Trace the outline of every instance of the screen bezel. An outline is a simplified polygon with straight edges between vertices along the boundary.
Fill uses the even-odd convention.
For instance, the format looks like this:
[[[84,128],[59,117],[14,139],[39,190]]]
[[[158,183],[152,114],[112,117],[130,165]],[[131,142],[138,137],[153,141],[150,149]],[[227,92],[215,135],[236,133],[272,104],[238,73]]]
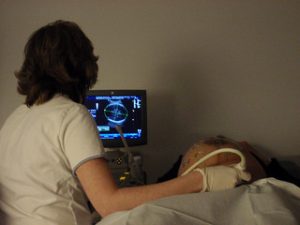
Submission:
[[[128,90],[89,90],[86,95],[86,99],[89,96],[141,96],[142,112],[141,127],[143,131],[142,136],[141,138],[137,139],[126,139],[128,146],[135,146],[146,145],[147,143],[147,103],[146,90],[132,90],[126,89]],[[117,139],[101,139],[104,147],[107,148],[117,148],[124,147],[124,145],[120,137]],[[100,139],[100,135],[99,133],[99,137]]]

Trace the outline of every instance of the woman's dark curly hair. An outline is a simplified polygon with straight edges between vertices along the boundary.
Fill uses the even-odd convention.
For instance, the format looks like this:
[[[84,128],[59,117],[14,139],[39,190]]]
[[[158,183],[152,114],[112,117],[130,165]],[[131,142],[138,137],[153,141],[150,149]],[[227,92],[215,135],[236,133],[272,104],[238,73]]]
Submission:
[[[27,43],[24,50],[25,58],[21,70],[15,73],[18,80],[18,92],[22,95],[26,96],[25,104],[29,107],[35,104],[41,104],[47,102],[56,94],[66,95],[75,102],[83,103],[87,90],[95,84],[97,80],[98,67],[97,63],[98,57],[93,54],[93,45],[83,32],[78,25],[72,22],[59,20],[42,27],[32,34]]]

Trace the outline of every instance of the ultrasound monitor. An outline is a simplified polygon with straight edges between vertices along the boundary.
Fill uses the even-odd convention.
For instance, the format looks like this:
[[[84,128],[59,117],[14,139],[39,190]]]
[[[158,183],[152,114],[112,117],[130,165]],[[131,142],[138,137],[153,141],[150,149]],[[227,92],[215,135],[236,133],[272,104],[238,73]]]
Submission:
[[[145,145],[147,142],[147,120],[146,97],[146,90],[92,90],[87,93],[85,101],[85,105],[96,122],[99,133],[99,137],[102,141],[105,148],[111,148],[124,147],[121,136],[115,127],[121,127],[123,134],[128,146],[132,146]]]

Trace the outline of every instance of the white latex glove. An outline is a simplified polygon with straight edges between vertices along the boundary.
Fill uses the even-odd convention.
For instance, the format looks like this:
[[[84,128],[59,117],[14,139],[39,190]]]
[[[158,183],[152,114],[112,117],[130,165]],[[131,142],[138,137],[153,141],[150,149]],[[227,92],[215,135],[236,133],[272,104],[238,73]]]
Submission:
[[[193,171],[197,171],[201,173],[203,177],[203,183],[201,192],[207,191],[208,192],[218,191],[233,188],[243,180],[246,181],[250,181],[251,177],[251,174],[245,171],[242,171],[234,167],[229,166],[225,166],[219,165],[221,166],[217,166],[202,168],[203,169],[197,168]]]

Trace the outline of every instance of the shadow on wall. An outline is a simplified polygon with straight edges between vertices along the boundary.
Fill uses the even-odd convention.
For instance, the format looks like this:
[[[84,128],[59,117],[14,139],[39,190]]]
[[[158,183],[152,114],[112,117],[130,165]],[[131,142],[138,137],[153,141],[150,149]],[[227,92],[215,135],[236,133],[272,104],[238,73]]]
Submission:
[[[200,134],[204,132],[205,126],[199,126],[207,123],[206,119],[208,111],[205,110],[206,104],[212,101],[212,97],[207,90],[207,86],[201,70],[196,63],[181,63],[179,64],[173,63],[165,66],[160,70],[156,82],[160,82],[155,86],[160,88],[154,91],[149,100],[152,104],[150,109],[151,115],[149,115],[153,123],[158,126],[149,127],[150,132],[153,131],[153,142],[159,145],[171,146],[177,149],[176,154],[180,153],[201,137]],[[164,143],[160,143],[162,139],[164,139]]]
[[[207,135],[210,131],[205,130],[210,126],[209,118],[210,112],[207,108],[211,106],[207,105],[216,102],[211,95],[209,81],[205,74],[201,69],[201,65],[193,60],[182,62],[171,62],[161,65],[152,80],[155,83],[148,86],[152,87],[156,87],[149,91],[148,98],[148,131],[149,142],[146,147],[147,163],[145,160],[145,165],[148,169],[149,178],[150,180],[158,178],[171,167],[181,154],[182,154],[196,141],[201,138],[203,134]],[[156,163],[158,159],[163,159],[164,163],[160,165]],[[152,168],[151,165],[157,165]]]
[[[2,210],[0,206],[0,225],[7,225],[8,224],[7,217],[3,211]],[[2,198],[1,192],[0,190],[0,202]]]
[[[260,155],[265,158],[269,160],[270,160],[273,158],[275,158],[278,162],[289,174],[298,179],[300,179],[300,155],[295,155],[286,157],[282,156],[273,157],[270,153],[272,149],[269,149],[264,146],[260,145],[253,145],[256,150],[259,150]]]
[[[148,153],[146,153],[147,161],[144,162],[148,168],[150,182],[165,173],[178,158],[178,156],[184,153],[194,142],[200,138],[201,130],[206,129],[197,125],[205,123],[202,111],[210,97],[206,92],[205,87],[205,82],[198,82],[202,79],[202,75],[198,65],[195,63],[170,63],[160,68],[153,81],[155,84],[150,85],[156,89],[149,90],[148,99],[148,132],[149,142],[146,148]]]
[[[282,159],[283,160],[279,160],[280,163],[290,174],[298,179],[300,179],[300,155],[295,155],[297,156],[294,156]]]
[[[167,92],[155,91],[148,94],[147,106],[148,108],[148,144],[144,148],[143,155],[144,159],[144,167],[147,172],[147,179],[148,183],[152,183],[156,181],[157,177],[161,176],[170,166],[175,159],[177,155],[176,153],[177,143],[174,139],[174,133],[177,133],[177,128],[174,122],[175,118],[173,111],[176,103],[173,95]]]

